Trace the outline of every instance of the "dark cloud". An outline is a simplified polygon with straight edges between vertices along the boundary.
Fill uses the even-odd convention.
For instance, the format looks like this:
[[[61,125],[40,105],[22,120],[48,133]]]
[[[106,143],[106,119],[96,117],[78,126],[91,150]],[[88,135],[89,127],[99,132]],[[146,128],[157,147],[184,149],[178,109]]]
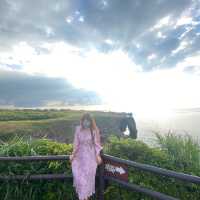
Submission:
[[[135,44],[130,44],[127,49],[131,57],[132,55],[134,60],[137,64],[142,64],[144,70],[151,70],[154,66],[158,66],[161,68],[171,68],[175,67],[177,63],[188,57],[193,55],[200,50],[199,41],[200,43],[200,20],[194,17],[192,22],[188,24],[184,24],[176,27],[174,23],[173,26],[169,26],[151,31],[148,31],[144,34],[138,39],[135,41],[141,45],[141,48],[136,48]],[[156,59],[148,63],[148,55],[153,53],[157,55]],[[180,49],[182,43],[186,43],[186,45]],[[158,36],[160,32],[161,37]]]
[[[143,67],[146,71],[151,70],[155,67],[164,68],[169,68],[174,67],[178,63],[200,51],[200,7],[199,0],[156,0],[152,1],[148,0],[62,0],[57,1],[53,0],[44,0],[40,1],[24,0],[17,1],[11,0],[0,0],[0,54],[5,52],[9,53],[10,48],[23,41],[35,48],[36,54],[49,54],[50,50],[41,45],[44,42],[58,42],[63,41],[78,47],[83,50],[78,53],[83,57],[90,47],[94,47],[100,52],[106,53],[112,51],[120,49],[128,53],[129,57],[138,65]],[[10,105],[27,107],[38,106],[44,106],[49,102],[60,102],[60,104],[99,104],[101,101],[95,92],[75,88],[65,80],[60,78],[50,78],[38,75],[32,76],[17,72],[0,70],[0,105]],[[12,70],[19,70],[24,67],[19,59],[17,62],[15,57],[1,55],[0,67]],[[184,24],[174,27],[181,15],[189,12],[189,16],[194,22]],[[160,20],[166,16],[170,16],[170,24],[156,29],[152,29]],[[188,66],[184,71],[190,73],[195,72],[197,66]],[[176,52],[184,40],[188,45]]]
[[[58,1],[52,0],[35,1],[27,0],[16,1],[8,0],[0,0],[0,52],[12,46],[20,41],[27,41],[30,45],[34,46],[39,53],[47,53],[47,50],[40,48],[40,42],[48,42],[63,41],[72,44],[81,48],[87,48],[93,46],[102,52],[112,51],[118,49],[122,49],[128,52],[130,56],[136,63],[140,65],[146,70],[150,70],[156,65],[163,67],[174,67],[181,59],[200,49],[197,44],[199,37],[195,34],[200,31],[198,25],[184,35],[189,40],[195,41],[186,52],[181,52],[171,57],[171,52],[177,48],[183,39],[180,39],[180,36],[187,31],[187,27],[194,26],[191,24],[183,25],[176,28],[167,26],[161,29],[166,38],[162,38],[156,37],[159,30],[149,31],[162,17],[171,16],[170,20],[175,21],[180,17],[182,13],[192,8],[191,13],[195,21],[199,21],[199,14],[196,12],[199,8],[198,1],[180,0],[169,1],[167,0],[157,0],[153,1],[147,0],[83,0],[76,0],[70,1],[62,0]],[[157,55],[156,59],[149,62],[147,58],[152,53]],[[135,43],[141,43],[141,49],[136,48]],[[106,43],[107,38],[111,40],[113,44]],[[165,61],[161,60],[165,57]]]
[[[13,105],[17,107],[31,107],[44,106],[50,102],[58,102],[59,106],[78,104],[83,105],[100,104],[101,100],[95,92],[81,89],[78,89],[74,87],[65,80],[60,78],[52,78],[41,76],[36,76],[28,75],[24,73],[16,72],[12,71],[0,70],[0,105]]]
[[[167,68],[174,67],[176,63],[180,58],[176,56],[172,57],[171,54],[174,49],[178,48],[180,42],[178,38],[172,35],[163,39],[162,38],[158,38],[156,34],[152,32],[147,35],[138,41],[141,45],[142,44],[141,48],[138,49],[134,47],[131,52],[134,56],[134,60],[137,64],[141,64],[142,65],[144,70],[150,70],[155,66],[161,66]],[[156,58],[151,60],[151,61],[148,60],[148,56],[152,54],[156,54]]]
[[[137,0],[133,1],[129,0],[122,1],[118,0],[99,1],[95,0],[79,0],[69,1],[63,0],[59,1],[49,0],[45,0],[37,2],[29,0],[15,1],[7,0],[2,0],[0,3],[0,14],[1,24],[0,28],[1,34],[1,43],[4,41],[11,44],[20,40],[32,41],[33,42],[59,40],[64,40],[72,44],[84,46],[91,42],[94,45],[100,45],[105,38],[110,38],[117,42],[118,41],[122,47],[130,43],[130,42],[156,23],[159,19],[169,14],[177,17],[191,2],[187,0],[161,1]],[[71,19],[71,23],[67,23],[66,18]],[[85,20],[81,21],[81,17]]]
[[[91,0],[85,0],[81,8],[85,17],[86,24],[93,28],[98,33],[104,38],[110,37],[115,41],[120,41],[122,45],[126,45],[130,43],[130,40],[136,39],[139,36],[154,25],[159,19],[166,16],[166,15],[179,16],[181,11],[183,11],[189,4],[187,0],[165,1],[153,1],[143,0],[137,1],[128,0],[124,1],[118,0],[107,1],[107,6],[103,9],[100,8],[98,4]],[[81,0],[77,0],[77,4],[80,4]]]

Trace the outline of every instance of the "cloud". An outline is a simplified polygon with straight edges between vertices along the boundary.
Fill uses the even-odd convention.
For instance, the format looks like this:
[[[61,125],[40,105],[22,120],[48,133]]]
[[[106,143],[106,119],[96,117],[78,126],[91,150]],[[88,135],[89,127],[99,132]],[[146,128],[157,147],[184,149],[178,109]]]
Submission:
[[[192,74],[199,76],[200,76],[200,66],[199,62],[200,56],[200,52],[199,52],[195,54],[190,56],[191,57],[188,57],[181,61],[182,62],[177,63],[176,68],[182,71],[189,72]]]
[[[148,29],[145,29],[143,33],[138,37],[136,37],[134,43],[138,43],[141,44],[141,48],[139,49],[132,47],[127,49],[131,51],[129,55],[134,55],[136,63],[142,65],[144,70],[152,70],[155,66],[159,66],[159,68],[171,68],[175,67],[178,62],[200,50],[198,43],[200,34],[200,11],[200,4],[197,3],[200,1],[187,1],[191,3],[187,5],[186,8],[181,10],[180,13],[175,16],[174,17],[173,12],[169,13],[158,19],[156,23]],[[158,57],[153,62],[148,62],[148,55],[152,54],[153,51]]]
[[[4,105],[4,106],[27,107],[49,106],[52,105],[62,106],[71,105],[83,105],[100,104],[101,100],[99,96],[95,92],[77,88],[74,87],[64,79],[60,78],[52,78],[46,77],[39,75],[29,75],[25,73],[18,72],[11,70],[5,70],[0,69],[0,106]]]
[[[161,38],[165,39],[166,37],[167,36],[163,35],[163,33],[159,31],[157,34],[158,39],[159,38]]]
[[[157,57],[156,54],[153,53],[151,54],[146,58],[150,61],[156,58]]]
[[[4,62],[4,68],[13,70],[14,66],[14,63],[19,63],[21,68],[16,70],[33,76],[47,76],[53,78],[61,77],[69,82],[73,85],[79,88],[86,88],[92,91],[97,91],[104,101],[110,101],[110,98],[122,98],[124,89],[128,87],[132,84],[131,80],[135,78],[135,74],[142,71],[141,65],[135,65],[128,55],[128,54],[121,50],[118,50],[107,53],[92,49],[86,52],[76,47],[67,44],[63,42],[58,43],[45,43],[41,45],[40,49],[46,49],[45,54],[35,50],[26,43],[21,43],[17,46],[15,46],[11,52],[0,56],[0,61]],[[9,66],[5,65],[9,60]],[[110,96],[110,91],[112,91],[112,95]]]
[[[85,0],[84,3],[80,0],[69,1],[63,0],[56,2],[52,0],[46,0],[35,3],[29,0],[23,0],[19,2],[8,0],[2,0],[0,3],[0,51],[4,52],[5,50],[17,45],[21,42],[26,42],[35,49],[41,52],[41,43],[53,43],[62,41],[74,46],[86,50],[95,48],[101,52],[108,52],[120,49],[127,52],[137,65],[142,65],[145,70],[153,69],[155,65],[160,65],[160,67],[169,67],[168,63],[175,65],[180,58],[179,54],[177,59],[170,57],[171,52],[176,50],[180,45],[181,41],[179,39],[184,33],[191,39],[192,35],[189,37],[188,26],[197,27],[198,16],[197,11],[199,8],[197,1],[180,0],[170,1],[163,0],[149,1],[142,0],[138,1],[127,0],[123,1],[117,0],[99,0]],[[149,63],[148,59],[143,60],[144,56],[146,59],[153,51],[158,56],[153,62]],[[166,58],[165,62],[161,63],[160,62],[164,55]],[[199,48],[196,45],[195,49],[191,49],[192,52]],[[141,44],[139,49],[136,44]]]
[[[187,41],[182,41],[178,47],[174,50],[172,52],[173,55],[185,49],[189,44]]]
[[[142,0],[138,1],[126,0],[122,2],[119,0],[102,1],[92,0],[85,0],[84,3],[80,0],[69,1],[63,0],[56,2],[52,0],[46,0],[35,3],[29,0],[23,0],[19,2],[8,0],[2,0],[0,4],[1,12],[1,38],[5,40],[8,45],[23,40],[35,42],[42,41],[54,41],[63,40],[70,43],[83,46],[88,45],[88,42],[94,45],[101,45],[102,42],[108,38],[115,41],[120,41],[120,46],[126,46],[129,42],[137,37],[149,28],[153,26],[159,19],[169,15],[178,17],[180,12],[190,5],[189,1],[185,0],[165,1],[148,1]]]
[[[172,1],[162,0],[149,1],[145,0],[85,0],[61,1],[47,0],[39,1],[36,3],[30,0],[13,1],[11,0],[0,0],[0,68],[6,70],[14,71],[25,74],[24,77],[35,77],[34,84],[40,79],[43,79],[47,86],[54,79],[55,87],[62,88],[70,88],[75,85],[81,88],[88,88],[92,91],[97,89],[103,96],[107,96],[110,91],[114,91],[112,97],[118,99],[120,95],[118,91],[124,92],[124,88],[131,85],[137,73],[147,73],[151,71],[172,68],[183,67],[183,72],[198,75],[198,65],[192,62],[200,50],[200,8],[199,0],[176,0]],[[50,105],[59,102],[70,100],[65,94],[69,90],[59,89],[59,94],[53,95],[51,93],[37,100],[35,94],[34,101],[38,105],[46,104]],[[89,91],[78,91],[72,88],[73,103],[83,99],[73,96],[75,94],[87,95]],[[27,102],[22,103],[23,99],[14,101],[14,105],[36,105],[27,96]],[[35,89],[29,84],[30,89],[24,87],[24,91],[30,91]],[[95,103],[97,97],[89,92],[90,96],[94,96]],[[12,92],[20,99],[16,92]],[[68,87],[67,83],[74,85]],[[5,85],[9,82],[1,82]],[[15,99],[13,94],[11,99]],[[9,98],[5,98],[7,103]],[[29,78],[25,79],[29,82]],[[19,91],[18,87],[15,91]]]

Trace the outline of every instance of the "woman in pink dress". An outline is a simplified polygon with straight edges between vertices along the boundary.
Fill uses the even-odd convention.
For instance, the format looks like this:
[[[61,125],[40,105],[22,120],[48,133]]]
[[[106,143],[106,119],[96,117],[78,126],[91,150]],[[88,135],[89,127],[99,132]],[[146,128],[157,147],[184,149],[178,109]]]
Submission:
[[[73,151],[71,155],[70,156],[70,160],[72,168],[73,178],[73,186],[74,186],[79,198],[79,200],[88,200],[90,196],[92,196],[95,192],[95,179],[97,166],[98,161],[100,157],[100,152],[103,148],[102,144],[101,146],[100,133],[98,128],[96,125],[95,121],[91,116],[89,113],[84,113],[80,121],[80,125],[76,126],[75,129],[73,145]],[[93,137],[92,138],[91,132],[91,128],[93,133]]]

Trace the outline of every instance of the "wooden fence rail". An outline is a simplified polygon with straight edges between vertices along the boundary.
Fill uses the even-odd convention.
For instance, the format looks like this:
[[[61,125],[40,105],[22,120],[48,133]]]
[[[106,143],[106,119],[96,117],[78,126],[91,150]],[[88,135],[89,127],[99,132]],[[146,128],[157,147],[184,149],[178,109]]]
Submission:
[[[98,166],[97,174],[98,182],[98,193],[97,200],[103,200],[104,198],[105,181],[113,181],[126,188],[130,190],[145,194],[152,197],[156,199],[165,200],[177,200],[177,198],[155,191],[140,186],[132,183],[128,183],[128,179],[122,180],[127,176],[122,177],[121,174],[127,175],[125,174],[129,172],[125,170],[126,166],[137,168],[142,171],[147,171],[151,173],[181,180],[185,182],[192,183],[200,185],[200,177],[165,169],[150,165],[140,163],[115,157],[107,154],[103,154],[101,151],[101,155],[104,161],[102,165]],[[72,176],[64,173],[60,174],[39,174],[17,175],[0,175],[0,181],[25,180],[23,179],[30,180],[72,180]],[[18,157],[20,156],[12,157],[0,157],[0,162],[23,162],[46,161],[65,161],[69,160],[69,155],[50,155],[46,156],[28,156]],[[108,174],[109,169],[111,169],[110,174]]]

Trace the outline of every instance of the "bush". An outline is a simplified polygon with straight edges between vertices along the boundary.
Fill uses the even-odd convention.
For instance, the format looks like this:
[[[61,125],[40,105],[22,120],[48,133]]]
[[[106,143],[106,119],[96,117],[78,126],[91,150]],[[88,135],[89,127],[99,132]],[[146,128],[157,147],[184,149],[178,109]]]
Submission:
[[[183,142],[178,136],[171,135],[171,138],[167,135],[162,136],[157,133],[157,142],[161,145],[158,147],[150,147],[146,144],[141,141],[128,138],[118,138],[114,135],[110,136],[108,142],[104,148],[107,154],[130,160],[163,168],[191,174],[195,175],[199,175],[200,168],[198,164],[199,159],[198,154],[199,150],[199,146],[190,138],[186,137],[184,138],[184,146],[181,145]],[[191,199],[196,200],[200,198],[200,187],[194,184],[185,183],[181,181],[172,178],[168,178],[163,176],[159,176],[152,173],[147,172],[143,172],[139,170],[129,166],[129,182],[157,191],[185,200]],[[123,189],[122,195],[124,199],[151,199],[151,198],[135,192],[126,191],[126,189]],[[109,186],[106,192],[106,199],[117,198],[119,194],[117,184],[112,184],[112,186]],[[189,161],[189,165],[185,165],[186,161]],[[183,153],[182,154],[176,153],[180,151]],[[176,147],[178,151],[173,151]],[[183,151],[180,150],[185,147],[185,150]],[[195,162],[194,158],[198,158]],[[176,138],[176,143],[173,139]],[[110,193],[112,190],[112,197]],[[172,147],[174,143],[174,149]],[[172,140],[170,143],[170,139]]]
[[[119,138],[113,134],[109,137],[107,142],[104,146],[104,153],[125,159],[156,166],[163,168],[200,176],[199,152],[200,148],[198,143],[188,136],[177,136],[173,134],[169,134],[162,136],[158,133],[156,133],[158,147],[150,147],[142,141],[136,140],[129,138]],[[75,195],[74,189],[72,186],[72,182],[70,183],[59,181],[31,181],[31,185],[27,180],[22,182],[17,181],[0,182],[0,200],[55,200],[74,199],[69,195]],[[148,172],[144,172],[129,166],[129,182],[176,197],[183,200],[187,200],[189,199],[196,200],[200,199],[200,187],[194,184],[185,183],[174,179],[156,175]],[[16,137],[9,142],[0,144],[0,156],[14,156],[37,155],[69,155],[72,151],[72,144],[64,144],[51,141],[46,139],[34,140],[30,139],[25,141],[23,138]],[[1,175],[27,174],[67,173],[68,175],[72,175],[71,168],[69,162],[52,161],[46,162],[39,161],[41,162],[32,162],[28,163],[18,162],[1,162],[0,165]],[[105,200],[118,199],[120,193],[123,197],[123,199],[146,200],[150,200],[151,198],[142,194],[119,187],[117,183],[111,183],[107,188],[105,192]]]
[[[194,139],[192,136],[187,134],[183,135],[176,135],[176,134],[172,132],[168,132],[167,134],[163,135],[160,134],[156,132],[155,133],[157,139],[157,143],[162,151],[166,152],[170,157],[171,162],[173,162],[173,166],[175,170],[183,171],[183,172],[191,174],[200,176],[200,145],[198,139]]]
[[[63,182],[59,180],[55,180],[50,182],[46,181],[33,181],[29,182],[24,180],[25,181],[13,181],[1,182],[0,189],[0,199],[3,200],[53,200],[69,199],[70,195],[74,193],[74,189],[72,187],[72,183]],[[8,143],[4,143],[0,145],[0,156],[20,156],[43,155],[67,155],[71,153],[72,149],[72,145],[62,144],[48,140],[44,139],[38,140],[28,140],[30,141],[23,140],[23,138],[16,137]],[[63,161],[36,161],[32,162],[1,162],[0,167],[1,175],[28,174],[26,175],[33,174],[61,173],[71,174],[71,167],[69,162]]]

